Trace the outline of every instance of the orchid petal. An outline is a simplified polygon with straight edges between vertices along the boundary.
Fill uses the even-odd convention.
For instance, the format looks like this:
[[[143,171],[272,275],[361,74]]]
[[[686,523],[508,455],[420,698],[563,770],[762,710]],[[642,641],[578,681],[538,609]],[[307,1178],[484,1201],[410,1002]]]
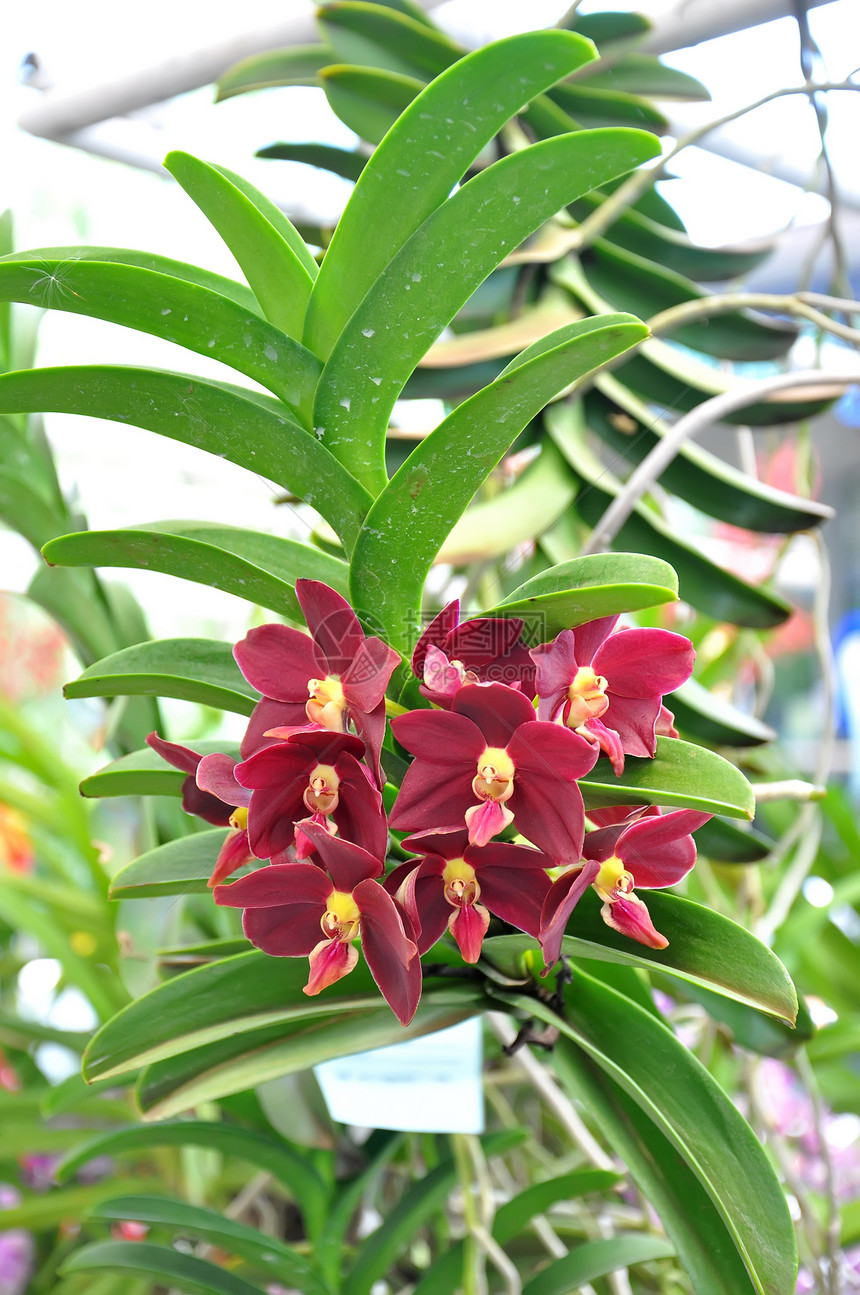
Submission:
[[[367,712],[351,711],[350,714],[358,734],[366,747],[368,759],[372,765],[376,786],[380,789],[385,785],[385,777],[380,758],[385,733],[386,719],[385,703],[383,699],[375,708]]]
[[[656,750],[656,722],[660,707],[660,697],[648,698],[628,697],[614,693],[610,686],[608,692],[609,708],[601,718],[606,727],[615,731],[625,754],[638,757],[652,758]]]
[[[571,869],[553,882],[543,904],[539,937],[546,966],[542,974],[546,975],[559,958],[567,922],[582,895],[598,874],[600,865],[596,862],[588,861],[580,869]]]
[[[654,949],[661,949],[668,946],[669,941],[653,927],[646,905],[632,892],[604,904],[601,909],[601,915],[608,926],[622,934]]]
[[[504,618],[480,617],[462,623],[454,627],[445,639],[444,649],[449,658],[458,660],[473,668],[480,668],[508,654],[521,635],[523,623],[519,618]]]
[[[320,869],[311,864],[290,863],[286,864],[269,864],[226,886],[217,886],[214,896],[217,905],[253,909],[289,907],[296,905],[316,905],[320,918],[334,889],[331,879]]]
[[[401,659],[399,654],[378,638],[371,637],[364,640],[342,675],[341,680],[345,699],[352,710],[370,712],[382,702],[391,676]]]
[[[360,881],[379,876],[383,870],[383,864],[359,846],[331,834],[319,823],[307,822],[303,828],[304,834],[309,838],[338,891],[351,892]]]
[[[592,663],[597,652],[612,633],[618,623],[619,615],[613,615],[588,622],[576,627],[574,631],[576,657],[580,666]]]
[[[364,640],[364,634],[354,611],[342,596],[325,584],[314,580],[300,578],[295,583],[296,594],[314,641],[327,663],[327,669],[322,672],[343,675],[358,652]]]
[[[391,729],[397,741],[420,760],[437,765],[447,766],[463,764],[471,769],[470,777],[474,776],[478,758],[488,744],[480,727],[464,715],[453,712],[419,710],[395,717],[391,722]]]
[[[361,912],[361,938],[364,955],[373,978],[402,1025],[407,1025],[413,1018],[420,998],[422,983],[421,965],[415,943],[406,936],[401,919],[393,899],[376,881],[366,880],[359,883],[353,892],[353,897]]]
[[[314,996],[352,971],[358,960],[358,951],[354,944],[342,940],[323,939],[309,953],[309,979],[303,990],[306,995]]]
[[[464,961],[471,964],[476,963],[480,956],[483,938],[489,925],[489,913],[483,905],[476,903],[457,908],[451,912],[447,925],[457,943]]]
[[[247,806],[250,802],[250,792],[238,783],[235,776],[236,761],[222,753],[213,753],[202,758],[198,766],[196,780],[199,788],[217,797],[227,805],[234,807]]]
[[[421,635],[414,649],[411,661],[411,668],[417,678],[423,678],[426,653],[430,645],[441,647],[447,635],[455,629],[459,620],[459,599],[454,599],[445,606],[429,624]]]
[[[534,708],[529,700],[519,691],[498,683],[466,685],[458,691],[452,704],[452,714],[466,718],[479,728],[484,737],[486,746],[504,748],[508,746],[513,736],[523,724],[537,721]]]
[[[226,805],[220,798],[198,788],[194,775],[190,775],[184,779],[182,786],[182,808],[186,813],[194,815],[215,826],[229,826],[233,806]]]
[[[220,850],[207,885],[213,889],[241,867],[251,862],[256,862],[256,858],[250,850],[247,830],[239,828],[231,831],[227,836]]]
[[[481,900],[492,913],[502,920],[536,938],[540,934],[542,907],[552,885],[546,873],[530,870],[525,877],[517,877],[511,870],[487,866],[480,871],[478,878],[481,890]]]
[[[610,690],[631,697],[658,697],[673,691],[688,679],[692,672],[695,652],[689,640],[680,634],[665,630],[650,628],[631,628],[622,630],[608,638],[595,653],[592,662],[594,670],[608,679]]]
[[[538,696],[548,703],[548,708],[557,709],[564,697],[579,667],[575,652],[575,639],[573,630],[564,630],[558,634],[553,642],[531,649],[530,654],[536,668],[536,684]]]
[[[476,766],[475,761],[455,766],[449,770],[417,760],[408,768],[389,819],[390,826],[396,830],[418,831],[424,829],[436,829],[440,832],[457,830],[464,824],[466,812],[475,800],[472,784]]]
[[[643,818],[627,827],[621,835],[616,852],[633,876],[637,887],[656,888],[674,885],[690,872],[696,860],[696,847],[691,834],[708,821],[711,815],[694,810],[679,810],[656,817]]]
[[[470,845],[484,846],[513,822],[514,816],[507,806],[497,801],[488,800],[466,810],[465,819],[468,829]]]
[[[304,727],[307,723],[306,703],[307,695],[301,702],[281,702],[265,697],[256,705],[252,713],[240,746],[241,757],[245,759],[267,746],[274,745],[278,739],[270,733],[279,728],[295,729]]]
[[[593,739],[600,751],[608,756],[615,776],[620,777],[624,769],[625,748],[617,732],[612,728],[606,726],[602,719],[589,718],[583,727],[585,731],[577,730],[589,740]]]
[[[167,741],[159,736],[156,732],[152,732],[145,739],[146,743],[174,767],[188,774],[195,774],[201,759],[200,754],[185,746]]]
[[[234,647],[233,654],[245,679],[267,698],[283,702],[306,702],[308,697],[308,680],[327,674],[326,660],[312,639],[300,631],[278,623],[268,623],[253,629]]]

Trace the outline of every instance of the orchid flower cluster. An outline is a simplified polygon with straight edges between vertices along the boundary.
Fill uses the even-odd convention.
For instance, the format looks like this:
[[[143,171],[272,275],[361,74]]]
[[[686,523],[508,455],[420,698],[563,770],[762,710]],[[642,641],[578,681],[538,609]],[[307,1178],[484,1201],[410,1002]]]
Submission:
[[[695,652],[684,636],[660,629],[621,628],[615,615],[562,631],[553,642],[529,650],[518,619],[473,618],[460,624],[458,601],[450,602],[422,633],[410,662],[429,707],[396,714],[389,724],[396,743],[414,757],[388,815],[383,802],[387,688],[401,657],[377,637],[366,636],[350,604],[324,583],[299,579],[295,590],[311,635],[278,623],[252,629],[233,651],[243,676],[260,694],[241,745],[239,763],[221,752],[204,756],[152,734],[149,745],[185,773],[183,807],[213,824],[231,827],[209,878],[217,903],[243,909],[243,930],[253,945],[272,956],[309,957],[308,995],[316,994],[351,971],[358,959],[357,937],[375,982],[403,1025],[413,1018],[421,993],[421,957],[449,930],[467,964],[477,962],[491,915],[540,941],[547,970],[559,959],[566,923],[586,888],[595,887],[608,926],[653,949],[666,946],[634,888],[676,885],[696,862],[693,834],[709,814],[637,805],[590,811],[588,827],[579,783],[604,753],[618,775],[627,756],[654,757],[657,733],[678,736],[662,698],[690,677]],[[401,834],[406,859],[385,874],[390,829]],[[225,881],[244,865],[268,862],[229,884]]]

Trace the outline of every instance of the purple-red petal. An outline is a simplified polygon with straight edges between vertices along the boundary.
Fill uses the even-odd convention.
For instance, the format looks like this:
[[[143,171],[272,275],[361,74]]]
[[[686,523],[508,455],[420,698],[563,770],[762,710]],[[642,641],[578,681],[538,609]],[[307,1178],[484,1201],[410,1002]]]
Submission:
[[[610,692],[617,692],[630,697],[659,697],[677,688],[691,676],[695,656],[695,652],[689,640],[681,635],[670,631],[652,628],[628,628],[620,631],[608,638],[595,653],[592,664],[595,672],[608,678]]]
[[[358,652],[365,637],[354,611],[343,597],[324,583],[300,577],[296,582],[296,594],[314,641],[327,661],[327,670],[323,672],[343,675]]]
[[[238,783],[235,777],[235,767],[237,762],[228,755],[221,753],[213,753],[202,758],[198,766],[196,778],[197,784],[200,789],[215,796],[227,805],[232,807],[247,806],[250,802],[250,792]]]
[[[534,707],[522,692],[499,683],[479,684],[467,685],[456,692],[452,705],[452,714],[468,718],[483,734],[486,746],[504,748],[509,745],[513,736],[523,724],[536,721]]]
[[[582,895],[598,874],[600,866],[596,861],[588,861],[579,869],[571,869],[553,882],[543,904],[541,922],[540,938],[545,964],[544,976],[559,958],[567,922]]]
[[[352,895],[361,913],[361,940],[363,952],[374,980],[400,1022],[405,1026],[413,1019],[420,998],[422,983],[421,965],[415,943],[406,936],[401,918],[393,899],[376,881],[368,880],[359,883]]]
[[[278,623],[268,623],[253,629],[234,647],[233,654],[245,679],[265,697],[282,702],[308,702],[308,680],[327,675],[326,661],[310,637],[298,630]]]

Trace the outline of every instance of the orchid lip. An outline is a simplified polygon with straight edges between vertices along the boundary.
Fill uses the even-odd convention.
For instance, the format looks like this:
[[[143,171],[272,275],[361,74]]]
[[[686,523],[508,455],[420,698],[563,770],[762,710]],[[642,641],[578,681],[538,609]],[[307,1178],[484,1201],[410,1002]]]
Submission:
[[[333,891],[329,897],[326,910],[319,922],[324,935],[330,940],[351,941],[359,935],[360,911],[350,892]]]
[[[476,903],[480,897],[480,886],[477,880],[474,868],[461,858],[448,861],[442,875],[445,899],[452,907],[461,908]]]
[[[514,763],[504,748],[486,747],[477,762],[477,774],[472,783],[473,793],[482,800],[507,801],[513,793],[513,783],[515,772]]]
[[[622,860],[617,855],[612,855],[602,863],[593,884],[600,898],[606,903],[611,903],[620,897],[630,894],[634,887],[634,879],[632,874],[626,869]]]
[[[340,779],[333,766],[318,763],[310,773],[308,785],[303,794],[303,804],[312,813],[329,814],[337,808],[339,801],[339,789]]]

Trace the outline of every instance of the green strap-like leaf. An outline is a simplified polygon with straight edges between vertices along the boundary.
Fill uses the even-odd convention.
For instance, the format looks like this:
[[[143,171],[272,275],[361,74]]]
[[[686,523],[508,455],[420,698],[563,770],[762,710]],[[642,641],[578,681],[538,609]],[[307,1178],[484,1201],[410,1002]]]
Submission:
[[[731,817],[752,819],[755,812],[755,801],[752,786],[738,768],[716,753],[699,746],[668,737],[657,737],[657,754],[653,759],[625,756],[624,772],[616,778],[607,758],[600,759],[594,769],[578,782],[588,809],[621,804],[661,803],[702,810]]]
[[[329,46],[322,44],[309,44],[291,48],[268,50],[241,60],[226,71],[217,82],[216,102],[239,94],[270,87],[290,85],[312,86],[317,84],[317,72],[332,61],[332,52]]]
[[[812,528],[832,516],[832,510],[826,505],[776,489],[739,471],[695,444],[685,445],[661,476],[661,484],[707,514],[734,525],[757,531],[787,533]],[[639,463],[668,431],[667,424],[655,417],[649,407],[610,375],[602,375],[595,384],[601,392],[589,392],[585,400],[586,422],[611,448],[635,464]]]
[[[418,628],[415,620],[425,576],[446,535],[491,470],[523,428],[562,388],[641,339],[644,326],[628,316],[613,316],[582,321],[554,334],[547,348],[532,358],[527,350],[516,368],[455,409],[412,453],[371,509],[354,551],[351,580],[352,599],[358,613],[381,626],[389,642],[402,651],[410,649]]]
[[[49,411],[84,414],[139,426],[212,453],[273,480],[315,507],[344,538],[355,538],[371,501],[366,491],[327,451],[318,439],[301,428],[275,400],[238,387],[153,369],[118,366],[78,366],[32,370],[0,375],[0,412]]]
[[[582,79],[589,88],[596,87],[630,92],[663,100],[705,101],[710,99],[710,93],[702,83],[688,74],[661,62],[654,55],[630,52],[617,59],[608,60],[607,67],[600,62],[589,68]],[[602,50],[602,42],[592,34],[592,38]],[[577,30],[584,30],[577,25]]]
[[[668,704],[675,715],[677,724],[697,738],[714,744],[744,747],[763,744],[775,740],[776,732],[754,716],[740,710],[694,680],[689,680],[672,694]]]
[[[170,766],[151,748],[146,747],[119,758],[83,780],[80,785],[81,794],[88,797],[109,797],[131,795],[157,795],[180,796],[186,774]],[[195,741],[195,749],[202,755],[223,751],[238,759],[238,746],[228,750],[224,743],[208,741]]]
[[[637,94],[604,88],[594,88],[586,81],[573,83],[563,83],[550,90],[547,96],[582,126],[589,127],[624,125],[637,125],[652,129],[656,132],[664,130],[668,124],[665,115],[652,103]]]
[[[750,1295],[754,1289],[719,1211],[697,1177],[657,1125],[645,1114],[631,1097],[567,1038],[561,1037],[552,1052],[552,1063],[566,1089],[582,1104],[614,1150],[625,1161],[635,1182],[657,1213],[677,1249],[678,1255],[697,1295]],[[788,1286],[781,1290],[774,1289],[771,1295],[790,1295]]]
[[[145,1275],[154,1279],[160,1285],[176,1288],[191,1295],[262,1295],[261,1288],[210,1262],[166,1246],[147,1242],[104,1241],[90,1244],[75,1250],[63,1261],[61,1274],[108,1271],[138,1277]]]
[[[536,644],[549,641],[560,631],[603,617],[667,603],[677,599],[678,578],[667,562],[645,555],[604,553],[579,558],[553,566],[528,580],[508,595],[503,601],[487,611],[485,615],[522,617],[524,624],[524,636],[529,643]]]
[[[675,1247],[665,1239],[651,1235],[615,1234],[611,1238],[588,1242],[576,1247],[567,1255],[547,1265],[543,1270],[524,1285],[522,1295],[568,1295],[573,1290],[610,1273],[642,1263],[675,1256]]]
[[[141,855],[118,872],[111,881],[110,899],[141,898],[162,895],[179,895],[207,891],[207,882],[226,836],[225,830],[218,829],[213,831],[203,831],[162,845]]]
[[[424,81],[413,76],[389,70],[338,64],[324,69],[319,76],[332,110],[348,128],[369,144],[376,145],[380,142],[424,87]]]
[[[164,1119],[208,1101],[216,1101],[269,1080],[303,1071],[324,1061],[399,1043],[447,1028],[486,1010],[487,1000],[476,987],[449,986],[435,991],[425,988],[416,1014],[410,1026],[403,1028],[377,994],[377,1007],[314,1019],[301,1019],[244,1033],[149,1065],[138,1082],[136,1093],[139,1108],[151,1119]]]
[[[165,165],[214,226],[233,253],[267,318],[291,337],[299,339],[314,277],[309,264],[312,260],[301,238],[278,209],[249,185],[223,170],[180,152],[171,152],[165,160]],[[285,224],[293,232],[289,238],[285,236]]]
[[[296,577],[314,578],[344,589],[345,565],[336,558],[296,541],[217,524],[167,521],[110,531],[86,531],[56,538],[43,547],[44,556],[50,564],[62,566],[115,566],[157,571],[219,589],[301,621],[303,617],[293,588]]]
[[[385,484],[383,456],[385,435],[391,410],[416,365],[470,294],[509,252],[574,195],[626,171],[653,155],[657,140],[646,132],[613,130],[560,135],[502,159],[473,178],[427,218],[381,273],[344,328],[322,372],[314,405],[313,426],[328,448],[370,489],[377,491]]]
[[[620,530],[613,545],[633,553],[645,551],[666,560],[678,574],[681,597],[699,610],[719,621],[723,620],[753,628],[772,628],[786,620],[793,610],[786,600],[763,588],[747,583],[716,565],[697,550],[677,537],[670,527],[653,511],[639,504]],[[573,470],[583,483],[577,498],[577,508],[585,523],[596,525],[621,486],[595,456],[588,443],[578,407],[558,403],[544,413],[545,426]]]
[[[330,1289],[312,1263],[297,1251],[271,1235],[267,1235],[220,1212],[195,1205],[174,1197],[147,1195],[127,1195],[101,1201],[88,1211],[88,1217],[107,1221],[131,1219],[216,1244],[219,1249],[247,1260],[257,1269],[310,1295],[330,1295]]]
[[[534,1016],[552,1023],[614,1080],[661,1130],[699,1180],[717,1208],[746,1267],[752,1288],[760,1295],[787,1295],[794,1289],[797,1267],[794,1228],[783,1191],[755,1134],[701,1063],[653,1015],[614,991],[580,972],[575,978],[575,988],[565,993],[565,1020],[540,1003],[532,1005]],[[528,1007],[528,1000],[519,999],[516,1005]]]
[[[536,95],[595,55],[589,42],[558,30],[526,33],[481,48],[445,71],[407,108],[363,172],[343,214],[316,281],[308,310],[304,342],[318,355],[326,359],[350,316],[398,249],[434,209],[443,203],[478,154],[507,120]]]
[[[771,950],[742,927],[710,909],[663,891],[640,891],[656,927],[670,941],[666,948],[657,950],[641,945],[608,927],[601,917],[599,897],[590,888],[578,903],[569,922],[562,953],[573,958],[586,958],[654,970],[659,969],[792,1024],[798,1011],[796,990],[782,963]],[[543,964],[535,941],[522,934],[485,939],[484,947],[488,960],[513,976],[521,973],[526,964],[538,969]]]
[[[379,1227],[365,1239],[344,1284],[344,1295],[368,1295],[375,1281],[381,1278],[425,1221],[444,1205],[457,1180],[457,1169],[453,1158],[448,1157],[404,1193]],[[525,1134],[519,1130],[507,1130],[485,1135],[480,1139],[484,1155],[488,1157],[504,1153],[524,1140]]]
[[[368,160],[366,156],[355,151],[326,144],[279,142],[256,151],[257,157],[299,162],[322,169],[354,182],[357,180]]]
[[[306,405],[319,377],[320,363],[301,344],[234,301],[198,284],[135,266],[94,261],[50,261],[42,259],[0,263],[0,299],[18,301],[99,318],[158,336],[228,365],[265,386],[296,410]]]
[[[65,1157],[54,1173],[59,1182],[66,1181],[97,1156],[147,1152],[158,1146],[202,1146],[251,1163],[267,1171],[287,1189],[306,1215],[310,1228],[315,1229],[324,1217],[328,1192],[322,1178],[311,1164],[283,1140],[277,1141],[261,1133],[236,1125],[198,1120],[186,1120],[149,1126],[133,1125],[99,1135]]]
[[[775,842],[757,830],[737,825],[715,815],[697,831],[696,840],[701,853],[720,863],[737,864],[759,863],[774,850]]]
[[[17,472],[0,466],[0,521],[21,535],[37,550],[61,529],[65,520],[39,491],[34,489],[27,479]]]
[[[230,644],[208,639],[167,639],[143,643],[120,651],[88,668],[80,677],[64,686],[64,694],[67,698],[136,695],[172,697],[247,715],[251,713],[259,695],[245,680],[234,660]]]
[[[431,78],[442,72],[465,53],[463,48],[427,23],[377,4],[356,0],[341,0],[323,6],[320,13],[320,24],[336,55],[332,62],[355,63]]]

